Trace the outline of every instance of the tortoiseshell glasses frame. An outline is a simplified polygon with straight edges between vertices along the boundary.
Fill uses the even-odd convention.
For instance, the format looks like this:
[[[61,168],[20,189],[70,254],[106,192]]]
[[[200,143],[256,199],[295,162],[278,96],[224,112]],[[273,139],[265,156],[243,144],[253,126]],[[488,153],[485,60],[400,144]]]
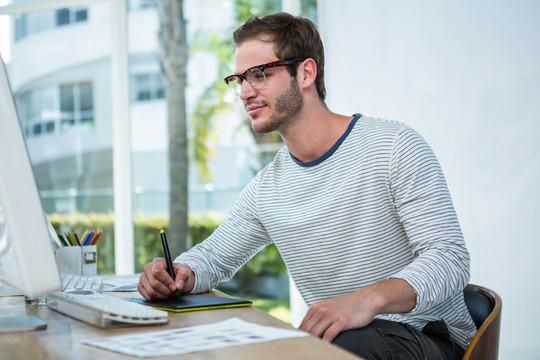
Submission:
[[[292,58],[294,59],[278,60],[264,64],[251,67],[241,74],[238,74],[227,76],[224,80],[234,94],[239,96],[241,91],[242,83],[245,79],[253,89],[259,90],[265,87],[267,81],[265,73],[266,69],[289,65],[306,60],[305,59],[299,58]]]

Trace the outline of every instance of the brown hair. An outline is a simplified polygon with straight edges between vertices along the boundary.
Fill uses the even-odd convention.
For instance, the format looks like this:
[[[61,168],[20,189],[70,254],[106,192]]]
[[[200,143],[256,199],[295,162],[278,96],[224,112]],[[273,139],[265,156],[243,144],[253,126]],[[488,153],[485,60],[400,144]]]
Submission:
[[[306,18],[296,17],[286,13],[281,12],[261,18],[254,16],[249,19],[233,33],[233,39],[237,46],[247,40],[256,39],[273,42],[275,55],[280,59],[302,58],[303,59],[312,58],[317,65],[317,76],[315,82],[316,88],[320,99],[325,100],[326,92],[324,81],[324,48],[318,31],[313,22]],[[286,66],[292,76],[296,76],[297,70],[297,65]]]

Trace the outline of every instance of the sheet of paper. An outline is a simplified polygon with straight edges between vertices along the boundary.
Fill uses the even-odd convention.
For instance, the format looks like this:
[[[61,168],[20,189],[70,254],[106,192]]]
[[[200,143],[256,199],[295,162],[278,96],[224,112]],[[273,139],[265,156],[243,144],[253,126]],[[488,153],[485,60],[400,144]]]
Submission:
[[[289,330],[259,325],[244,321],[238,318],[232,318],[221,322],[162,331],[140,333],[111,337],[83,340],[82,343],[120,353],[140,357],[155,357],[189,353],[213,349],[288,338],[308,336],[307,333],[295,330]]]

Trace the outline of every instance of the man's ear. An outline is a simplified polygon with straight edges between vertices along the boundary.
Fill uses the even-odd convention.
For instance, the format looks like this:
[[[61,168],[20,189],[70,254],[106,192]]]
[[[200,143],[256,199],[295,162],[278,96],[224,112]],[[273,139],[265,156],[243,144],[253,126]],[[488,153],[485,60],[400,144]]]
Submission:
[[[312,58],[308,58],[302,62],[298,67],[298,81],[301,88],[306,88],[314,83],[317,75],[317,64]]]

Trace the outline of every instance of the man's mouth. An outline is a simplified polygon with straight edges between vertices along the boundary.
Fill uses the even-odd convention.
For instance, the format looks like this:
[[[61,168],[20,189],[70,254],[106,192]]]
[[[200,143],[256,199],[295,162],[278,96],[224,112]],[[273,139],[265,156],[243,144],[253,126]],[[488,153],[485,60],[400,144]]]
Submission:
[[[249,116],[252,117],[257,116],[262,110],[266,105],[264,104],[252,104],[246,106],[246,110]]]

